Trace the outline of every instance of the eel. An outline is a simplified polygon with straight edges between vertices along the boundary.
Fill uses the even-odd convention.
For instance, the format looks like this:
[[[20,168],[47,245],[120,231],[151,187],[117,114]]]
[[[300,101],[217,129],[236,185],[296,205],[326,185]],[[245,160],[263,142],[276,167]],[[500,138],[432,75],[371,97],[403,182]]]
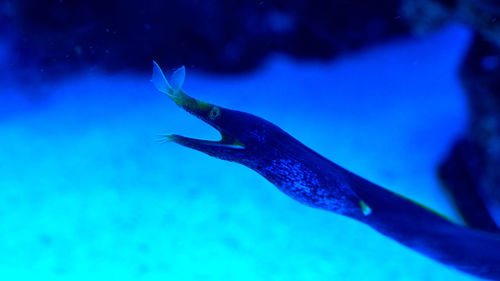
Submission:
[[[500,235],[460,225],[422,205],[375,184],[343,168],[312,150],[272,123],[251,114],[225,108],[204,102],[187,95],[182,89],[185,75],[185,67],[178,68],[168,81],[157,63],[153,61],[153,70],[152,81],[157,90],[167,95],[180,107],[215,128],[222,135],[219,141],[202,140],[175,135],[166,135],[168,140],[217,158],[242,164],[256,171],[288,196],[306,205],[346,216],[368,225],[378,232],[395,240],[400,243],[437,261],[461,271],[486,279],[500,280]]]

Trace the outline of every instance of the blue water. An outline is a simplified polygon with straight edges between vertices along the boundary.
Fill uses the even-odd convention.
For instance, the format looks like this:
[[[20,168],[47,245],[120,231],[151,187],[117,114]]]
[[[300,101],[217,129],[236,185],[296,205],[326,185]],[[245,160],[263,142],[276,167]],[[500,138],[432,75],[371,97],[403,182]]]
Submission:
[[[0,117],[0,253],[0,280],[189,280],[470,280],[474,278],[439,264],[402,246],[359,223],[332,213],[310,208],[293,201],[251,170],[233,163],[221,161],[172,143],[161,143],[161,133],[172,133],[201,138],[218,138],[215,131],[179,108],[150,84],[149,75],[105,74],[93,71],[76,75],[59,82],[28,87],[3,82],[7,94],[1,96],[3,113]],[[252,113],[270,120],[328,158],[372,181],[427,205],[459,221],[455,211],[436,179],[436,168],[455,138],[463,132],[467,121],[466,102],[456,72],[471,34],[464,27],[452,26],[421,38],[395,41],[329,62],[301,62],[279,55],[272,56],[263,67],[249,74],[231,75],[210,75],[193,71],[188,67],[184,89],[190,95],[219,105]],[[47,94],[45,99],[24,98],[30,90]],[[179,66],[162,66],[171,70]]]

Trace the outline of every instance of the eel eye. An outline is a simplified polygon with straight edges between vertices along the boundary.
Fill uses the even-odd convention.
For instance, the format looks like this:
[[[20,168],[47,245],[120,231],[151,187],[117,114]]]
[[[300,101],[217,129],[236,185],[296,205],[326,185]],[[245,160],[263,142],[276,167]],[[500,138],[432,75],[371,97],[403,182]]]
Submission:
[[[219,118],[220,116],[220,110],[219,108],[214,106],[214,108],[213,106],[209,113],[209,118],[213,120],[215,120]]]

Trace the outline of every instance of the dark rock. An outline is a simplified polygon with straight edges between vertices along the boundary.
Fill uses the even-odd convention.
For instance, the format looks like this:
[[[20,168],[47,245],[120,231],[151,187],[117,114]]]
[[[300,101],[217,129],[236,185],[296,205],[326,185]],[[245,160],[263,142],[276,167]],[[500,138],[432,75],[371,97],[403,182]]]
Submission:
[[[450,194],[456,205],[460,214],[469,226],[475,228],[493,232],[499,231],[492,216],[491,216],[480,192],[481,181],[480,180],[484,175],[484,162],[476,158],[480,156],[477,148],[474,143],[466,139],[462,139],[455,144],[449,156],[439,169],[439,176],[446,185]]]
[[[270,53],[283,52],[301,58],[330,58],[340,53],[357,49],[396,36],[406,34],[408,29],[406,24],[399,15],[400,0],[382,1],[357,0],[349,1],[308,1],[304,0],[274,1],[187,0],[142,2],[134,1],[65,1],[7,0],[15,16],[9,18],[11,25],[18,31],[12,34],[17,56],[12,60],[24,68],[33,67],[44,70],[39,74],[48,77],[77,70],[91,70],[97,67],[112,71],[121,70],[150,71],[152,58],[156,59],[163,65],[177,66],[183,64],[208,71],[225,72],[243,71],[253,69]]]
[[[500,1],[487,0],[404,0],[402,7],[404,13],[411,23],[414,31],[421,32],[434,29],[452,20],[467,24],[475,30],[476,34],[460,70],[460,77],[468,98],[470,117],[470,121],[467,134],[463,139],[458,140],[450,154],[440,168],[440,176],[445,186],[449,191],[466,222],[473,227],[489,231],[499,231],[500,215],[500,40],[500,24],[496,18],[500,18]]]
[[[461,80],[468,96],[470,111],[470,124],[468,132],[468,136],[477,148],[475,157],[481,160],[481,172],[476,180],[478,191],[493,217],[499,216],[498,212],[500,205],[500,160],[500,48],[496,43],[484,38],[482,34],[477,34],[464,62],[461,69]]]

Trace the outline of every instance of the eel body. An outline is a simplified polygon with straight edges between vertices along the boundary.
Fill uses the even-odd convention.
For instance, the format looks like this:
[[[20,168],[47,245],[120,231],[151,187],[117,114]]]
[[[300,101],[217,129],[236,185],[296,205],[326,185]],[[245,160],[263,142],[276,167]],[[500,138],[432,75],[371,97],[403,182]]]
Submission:
[[[368,225],[382,234],[389,237],[410,248],[446,265],[479,277],[500,281],[500,234],[482,231],[457,224],[424,206],[379,186],[352,173],[313,151],[272,123],[250,114],[220,107],[194,99],[183,92],[181,88],[184,77],[184,68],[178,69],[173,75],[169,83],[156,63],[154,64],[152,81],[158,90],[166,94],[184,109],[212,126],[219,131],[222,137],[219,141],[200,140],[174,135],[167,136],[169,140],[221,159],[240,163],[256,171],[293,199],[310,206],[350,217]]]

